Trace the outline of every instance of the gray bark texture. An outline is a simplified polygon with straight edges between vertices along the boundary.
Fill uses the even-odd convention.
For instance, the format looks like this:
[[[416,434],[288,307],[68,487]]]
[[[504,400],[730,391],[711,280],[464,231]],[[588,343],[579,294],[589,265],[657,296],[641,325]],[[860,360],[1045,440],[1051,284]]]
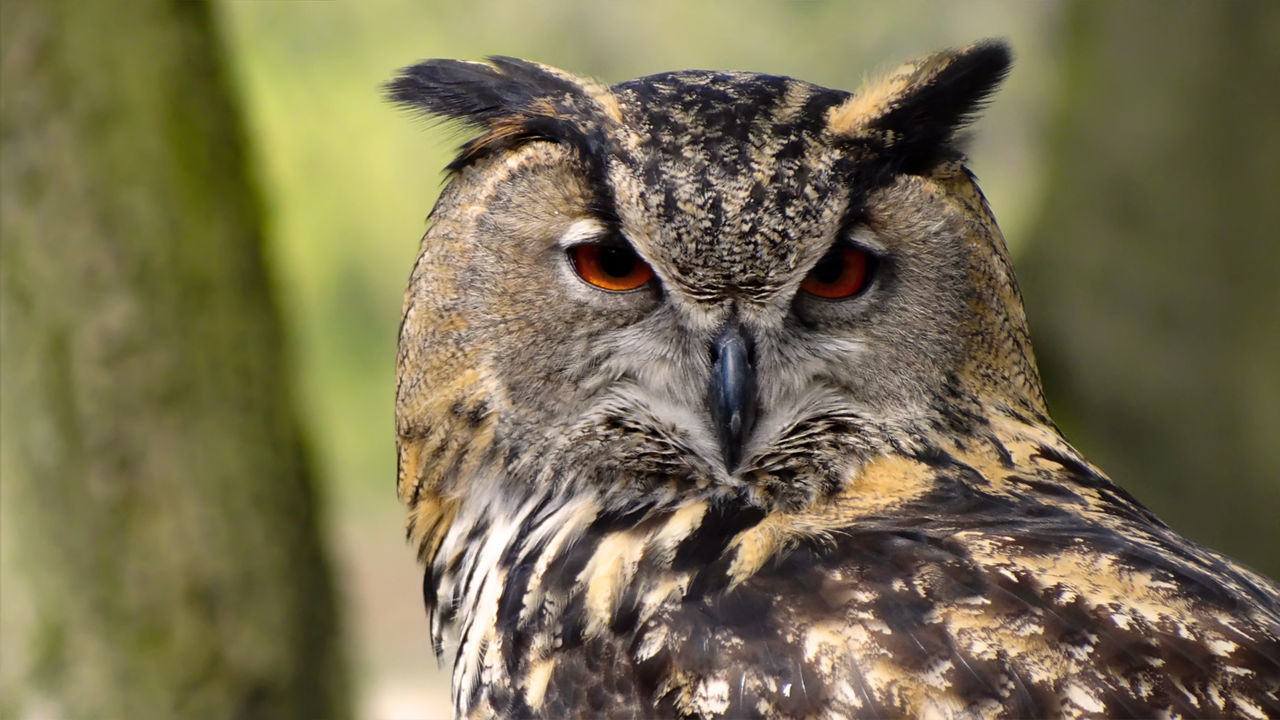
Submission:
[[[1089,457],[1179,531],[1238,558],[1273,577],[1280,577],[1280,254],[1277,231],[1280,226],[1280,120],[1280,3],[1239,0],[1228,2],[1083,2],[1066,6],[1065,48],[1066,91],[1057,126],[1045,209],[1018,266],[1052,411],[1066,434]]]
[[[334,596],[282,350],[281,329],[264,268],[260,211],[209,8],[201,2],[5,0],[0,11],[3,170],[0,176],[0,365],[3,369],[0,463],[5,554],[3,656],[0,714],[79,718],[321,718],[345,716],[347,699]]]

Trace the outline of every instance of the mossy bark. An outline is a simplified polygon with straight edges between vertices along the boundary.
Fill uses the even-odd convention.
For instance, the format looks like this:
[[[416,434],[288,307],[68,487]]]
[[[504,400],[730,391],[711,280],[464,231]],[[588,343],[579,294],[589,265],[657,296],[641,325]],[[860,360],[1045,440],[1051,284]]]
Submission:
[[[1280,98],[1275,89],[1280,73],[1280,4],[1268,2],[1171,2],[1158,4],[1093,1],[1067,5],[1064,54],[1066,89],[1057,125],[1045,209],[1018,265],[1051,407],[1068,437],[1118,482],[1133,491],[1174,528],[1280,578],[1280,372],[1280,202]]]
[[[209,9],[204,3],[147,1],[5,0],[0,13],[3,167],[0,179],[0,332],[3,523],[6,549],[3,711],[87,718],[326,718],[346,715],[346,692],[329,570],[319,538],[316,507],[282,353],[281,330],[264,269],[260,212]]]

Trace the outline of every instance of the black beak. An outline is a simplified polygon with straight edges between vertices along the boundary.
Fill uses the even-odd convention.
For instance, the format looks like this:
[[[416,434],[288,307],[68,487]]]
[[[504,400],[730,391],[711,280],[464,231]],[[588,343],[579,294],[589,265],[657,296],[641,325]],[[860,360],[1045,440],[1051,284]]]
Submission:
[[[736,470],[742,457],[743,445],[754,424],[756,407],[756,387],[751,348],[736,318],[724,327],[712,344],[712,366],[708,403],[721,448],[726,468],[731,473]]]

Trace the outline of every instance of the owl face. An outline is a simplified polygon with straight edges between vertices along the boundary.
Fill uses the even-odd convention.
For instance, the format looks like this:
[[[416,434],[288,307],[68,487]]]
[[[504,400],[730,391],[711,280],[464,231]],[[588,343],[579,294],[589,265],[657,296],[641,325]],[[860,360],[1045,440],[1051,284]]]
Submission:
[[[1034,374],[1002,241],[975,185],[948,142],[955,127],[1001,78],[1007,62],[1002,46],[981,47],[905,68],[880,87],[852,95],[785,78],[741,73],[680,72],[644,78],[607,89],[550,69],[511,60],[418,66],[391,87],[397,100],[478,123],[488,132],[465,147],[432,218],[410,286],[401,343],[400,431],[467,448],[454,464],[501,468],[502,482],[632,490],[650,499],[706,488],[733,488],[766,503],[798,507],[838,485],[859,461],[888,445],[910,448],[913,435],[954,417],[999,354],[1018,353],[1032,387]],[[1002,379],[1010,404],[1035,410],[1039,395]],[[990,276],[999,276],[1009,297],[991,296]]]

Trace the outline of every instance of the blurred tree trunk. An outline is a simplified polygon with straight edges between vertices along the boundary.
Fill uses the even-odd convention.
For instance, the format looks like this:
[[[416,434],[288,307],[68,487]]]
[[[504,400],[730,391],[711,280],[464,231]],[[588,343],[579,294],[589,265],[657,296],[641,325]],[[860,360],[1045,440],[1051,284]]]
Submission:
[[[209,9],[204,3],[6,0],[0,11],[3,171],[0,177],[3,401],[2,406],[5,551],[19,574],[5,576],[5,664],[0,713],[92,718],[325,718],[347,714],[333,594],[282,352],[279,322],[263,267],[259,208]]]
[[[1132,490],[1170,525],[1275,577],[1280,576],[1280,299],[1280,96],[1276,90],[1280,72],[1280,3],[1259,1],[1142,3],[1093,1],[1068,5],[1065,9],[1065,94],[1056,131],[1045,209],[1019,266],[1051,407],[1068,437],[1119,483]]]

